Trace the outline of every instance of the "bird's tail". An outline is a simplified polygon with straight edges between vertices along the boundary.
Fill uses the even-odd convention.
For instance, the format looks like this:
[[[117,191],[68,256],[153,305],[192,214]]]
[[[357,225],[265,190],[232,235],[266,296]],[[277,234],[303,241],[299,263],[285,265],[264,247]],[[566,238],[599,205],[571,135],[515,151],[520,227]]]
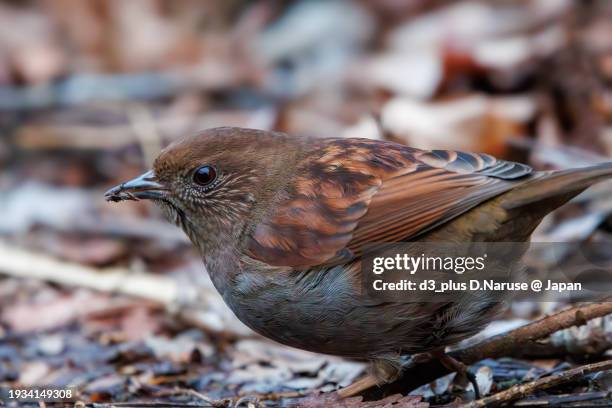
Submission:
[[[538,173],[530,181],[506,194],[502,203],[502,207],[509,211],[522,207],[534,205],[547,213],[562,205],[569,200],[583,191],[590,186],[606,179],[612,178],[612,161],[591,166],[558,171]]]

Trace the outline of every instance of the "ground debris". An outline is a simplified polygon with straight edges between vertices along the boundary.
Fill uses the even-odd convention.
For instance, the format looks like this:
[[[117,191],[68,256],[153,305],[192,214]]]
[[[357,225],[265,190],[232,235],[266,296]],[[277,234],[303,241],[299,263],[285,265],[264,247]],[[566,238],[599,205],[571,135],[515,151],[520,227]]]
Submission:
[[[612,316],[600,303],[561,316],[569,301],[516,303],[484,332],[450,350],[469,364],[484,399],[476,403],[471,385],[432,362],[408,370],[404,382],[376,387],[362,397],[339,400],[336,391],[364,375],[366,364],[287,348],[259,337],[235,318],[218,294],[186,236],[143,199],[123,207],[104,202],[104,191],[149,169],[158,150],[182,136],[215,126],[240,126],[317,137],[363,137],[396,141],[423,148],[477,151],[527,163],[538,170],[587,165],[612,157],[612,19],[611,1],[525,0],[519,2],[474,0],[388,0],[171,2],[166,0],[119,2],[60,0],[0,3],[0,362],[0,388],[49,385],[75,388],[83,407],[146,406],[417,408],[471,404],[485,406],[498,397],[522,407],[578,407],[610,405],[611,372],[567,375],[610,360]],[[534,241],[594,243],[603,249],[594,255],[601,270],[612,266],[612,197],[608,183],[591,189],[546,219],[535,232]],[[572,265],[580,253],[561,251],[555,254],[541,253],[529,261],[528,272],[537,275],[545,265]],[[609,290],[595,273],[589,283],[602,292]],[[540,387],[557,378],[566,379],[552,388]],[[547,315],[547,324],[528,324]]]

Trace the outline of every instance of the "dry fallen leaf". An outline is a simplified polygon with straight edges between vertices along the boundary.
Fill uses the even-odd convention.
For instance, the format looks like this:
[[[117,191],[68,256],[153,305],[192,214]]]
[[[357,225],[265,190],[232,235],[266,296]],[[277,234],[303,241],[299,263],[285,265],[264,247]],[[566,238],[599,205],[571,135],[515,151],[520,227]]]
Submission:
[[[84,290],[79,290],[67,295],[58,295],[52,298],[36,303],[26,300],[20,303],[5,306],[2,311],[1,318],[14,332],[21,333],[32,331],[41,331],[56,328],[95,311],[103,310],[109,303],[109,297],[97,293]]]
[[[509,149],[508,139],[524,137],[527,123],[535,113],[534,101],[528,97],[490,98],[480,94],[467,97],[433,103],[425,103],[406,98],[394,98],[384,105],[381,112],[381,127],[397,140],[411,146],[426,149],[449,149],[484,152],[503,158]]]
[[[348,385],[356,379],[364,370],[364,364],[346,361],[339,358],[312,353],[280,345],[264,340],[242,340],[235,344],[235,350],[232,354],[232,361],[235,368],[228,379],[229,383],[242,385],[241,390],[245,392],[253,392],[264,393],[284,388],[299,390],[310,390],[318,388],[326,384],[332,384],[332,389]]]

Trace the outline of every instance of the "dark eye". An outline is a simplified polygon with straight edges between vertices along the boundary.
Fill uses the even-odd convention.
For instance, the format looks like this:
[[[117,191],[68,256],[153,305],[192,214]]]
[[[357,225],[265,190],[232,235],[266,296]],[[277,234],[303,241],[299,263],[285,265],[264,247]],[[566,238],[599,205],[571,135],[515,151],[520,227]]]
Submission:
[[[202,166],[196,169],[193,175],[194,182],[202,186],[209,186],[216,178],[216,173],[215,169],[211,166],[205,165],[207,166]]]

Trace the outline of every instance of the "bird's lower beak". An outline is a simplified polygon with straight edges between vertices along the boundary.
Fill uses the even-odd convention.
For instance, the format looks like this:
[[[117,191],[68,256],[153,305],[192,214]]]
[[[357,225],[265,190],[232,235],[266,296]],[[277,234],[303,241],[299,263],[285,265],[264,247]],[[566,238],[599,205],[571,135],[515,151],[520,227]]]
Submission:
[[[148,171],[140,176],[112,188],[105,193],[106,200],[115,202],[128,200],[149,199],[160,199],[165,197],[167,190],[163,185],[159,183],[153,171]]]

